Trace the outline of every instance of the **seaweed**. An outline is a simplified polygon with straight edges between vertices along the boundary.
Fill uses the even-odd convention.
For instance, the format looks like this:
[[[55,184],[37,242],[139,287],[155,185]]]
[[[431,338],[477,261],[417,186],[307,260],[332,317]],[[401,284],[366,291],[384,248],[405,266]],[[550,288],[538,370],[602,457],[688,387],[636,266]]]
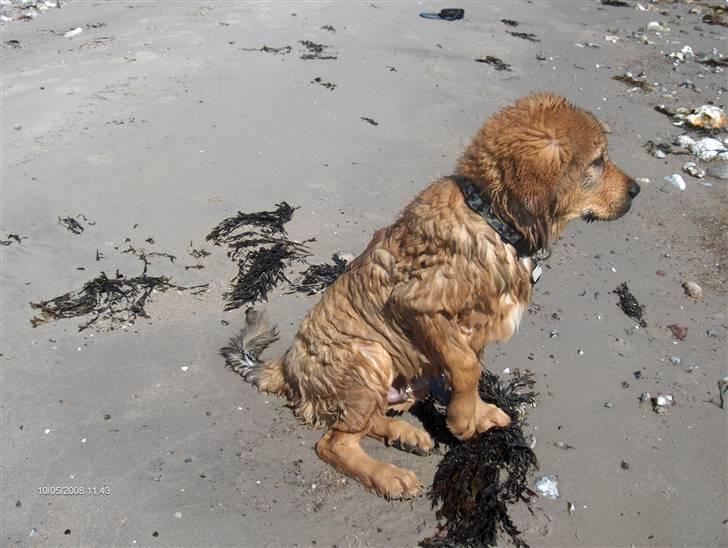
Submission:
[[[30,304],[33,309],[39,309],[40,313],[30,320],[33,327],[54,320],[92,315],[91,319],[79,325],[79,331],[83,331],[101,319],[108,320],[110,330],[125,323],[133,323],[138,316],[149,318],[145,308],[146,303],[153,291],[165,291],[171,288],[179,290],[201,289],[207,287],[207,284],[185,287],[173,284],[167,276],[148,276],[147,271],[148,261],[141,255],[144,265],[142,275],[129,278],[116,271],[115,277],[109,277],[103,271],[95,278],[85,283],[81,290],[71,291],[47,301]]]
[[[616,305],[627,315],[637,321],[641,327],[646,328],[647,324],[643,317],[645,307],[641,305],[630,291],[626,282],[622,282],[613,292],[619,296],[619,303]]]
[[[234,278],[232,290],[222,294],[228,302],[225,306],[226,311],[235,309],[244,305],[266,300],[268,294],[278,283],[283,281],[290,282],[285,274],[286,265],[290,260],[298,257],[297,249],[289,246],[284,242],[278,242],[269,248],[263,247],[249,252],[238,263],[239,270],[238,275]]]
[[[501,19],[500,21],[507,26],[511,27],[515,27],[519,26],[520,23],[518,21],[510,19]]]
[[[307,40],[302,40],[298,42],[307,50],[299,57],[304,60],[333,60],[337,59],[337,56],[326,51],[330,46],[324,44],[320,44]]]
[[[379,124],[377,121],[369,117],[361,117],[361,121],[362,120],[374,126],[378,126]]]
[[[602,5],[616,7],[631,7],[630,4],[622,0],[601,0]]]
[[[523,435],[521,425],[525,415],[525,408],[534,404],[536,395],[532,390],[535,383],[531,372],[514,371],[512,380],[504,385],[496,375],[485,371],[479,383],[479,392],[484,401],[497,405],[511,417],[512,423],[506,428],[493,428],[464,442],[457,441],[447,429],[444,408],[429,398],[414,411],[437,442],[451,445],[438,467],[428,495],[439,520],[443,520],[436,535],[420,542],[421,546],[492,546],[496,544],[498,533],[503,532],[518,546],[527,546],[509,514],[508,506],[519,501],[526,501],[535,494],[528,487],[529,476],[538,466],[537,459]]]
[[[322,292],[336,280],[339,276],[345,272],[348,262],[336,254],[332,256],[332,263],[327,263],[310,265],[303,274],[303,278],[300,283],[290,285],[294,291],[312,295]]]
[[[498,71],[511,71],[510,67],[511,65],[494,56],[487,56],[484,58],[476,58],[475,61],[481,63],[485,63],[493,66]]]
[[[261,46],[263,47],[257,48],[240,48],[244,51],[258,51],[268,53],[279,54],[284,55],[289,53],[292,51],[292,47],[287,45],[279,48],[270,47],[266,45]]]
[[[13,242],[14,241],[19,244],[20,244],[22,243],[22,239],[26,239],[28,237],[20,236],[19,234],[11,233],[7,235],[7,240],[0,240],[0,245],[5,246],[10,246]]]
[[[232,289],[223,295],[227,302],[224,310],[231,310],[247,304],[265,300],[269,292],[279,283],[283,281],[290,282],[285,273],[286,268],[294,261],[304,259],[308,254],[306,243],[314,240],[296,242],[288,239],[284,225],[291,220],[295,209],[285,202],[280,202],[275,210],[250,213],[239,212],[236,216],[224,219],[207,235],[206,239],[216,245],[227,245],[228,249],[227,255],[237,262],[238,272],[232,282]]]
[[[58,223],[74,234],[78,235],[85,231],[83,225],[75,219],[81,219],[89,225],[92,226],[96,224],[95,222],[91,221],[83,214],[80,214],[75,217],[68,217],[64,218],[58,217]]]
[[[509,34],[513,36],[518,38],[527,40],[531,42],[540,42],[540,38],[539,40],[536,34],[531,33],[517,32],[508,31]]]

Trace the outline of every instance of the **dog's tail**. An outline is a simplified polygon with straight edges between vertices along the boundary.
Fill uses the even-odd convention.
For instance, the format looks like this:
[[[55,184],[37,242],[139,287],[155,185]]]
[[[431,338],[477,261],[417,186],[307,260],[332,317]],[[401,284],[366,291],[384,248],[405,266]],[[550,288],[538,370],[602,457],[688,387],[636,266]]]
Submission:
[[[231,338],[228,345],[220,349],[220,353],[225,359],[226,365],[260,390],[275,393],[279,393],[284,389],[283,364],[282,360],[264,361],[259,358],[260,354],[271,344],[279,338],[276,326],[270,326],[264,313],[249,309],[246,313],[246,324],[237,335]]]

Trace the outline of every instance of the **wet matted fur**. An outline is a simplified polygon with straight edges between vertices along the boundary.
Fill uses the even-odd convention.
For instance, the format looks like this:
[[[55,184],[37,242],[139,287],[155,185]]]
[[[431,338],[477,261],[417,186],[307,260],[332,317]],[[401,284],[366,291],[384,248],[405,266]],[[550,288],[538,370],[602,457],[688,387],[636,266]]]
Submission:
[[[413,472],[368,457],[358,443],[366,435],[387,443],[429,451],[434,444],[426,432],[385,414],[389,407],[406,408],[420,395],[428,377],[444,378],[451,392],[446,416],[448,428],[461,441],[494,427],[508,425],[510,417],[493,404],[484,403],[478,394],[479,354],[489,342],[507,339],[514,333],[530,300],[533,259],[519,253],[464,201],[456,176],[471,181],[497,214],[521,233],[530,249],[547,249],[569,221],[580,218],[590,221],[615,219],[627,212],[640,187],[609,160],[603,127],[593,116],[551,93],[535,93],[498,112],[483,125],[459,161],[455,176],[438,179],[417,196],[392,225],[377,231],[366,249],[328,289],[303,320],[289,350],[279,359],[260,361],[261,341],[273,340],[275,333],[258,314],[249,315],[243,333],[222,351],[228,362],[261,390],[287,397],[296,415],[309,424],[323,425],[327,430],[315,448],[319,457],[383,496],[396,498],[416,495],[422,486]],[[254,332],[255,346],[245,346]]]

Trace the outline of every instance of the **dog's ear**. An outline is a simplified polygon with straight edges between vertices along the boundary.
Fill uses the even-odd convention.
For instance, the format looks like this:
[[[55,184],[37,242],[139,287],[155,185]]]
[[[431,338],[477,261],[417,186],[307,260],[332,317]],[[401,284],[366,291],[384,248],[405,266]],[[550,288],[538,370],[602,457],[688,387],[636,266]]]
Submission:
[[[557,193],[557,187],[564,171],[571,159],[571,147],[567,135],[545,119],[533,125],[522,128],[520,145],[515,148],[512,160],[515,168],[517,179],[511,189],[526,209],[536,216],[540,216],[547,212]]]

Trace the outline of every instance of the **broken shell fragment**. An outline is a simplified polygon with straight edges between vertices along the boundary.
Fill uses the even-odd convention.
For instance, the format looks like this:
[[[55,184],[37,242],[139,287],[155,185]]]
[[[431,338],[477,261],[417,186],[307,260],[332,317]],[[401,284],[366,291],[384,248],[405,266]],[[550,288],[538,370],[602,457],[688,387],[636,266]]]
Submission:
[[[682,167],[682,171],[694,177],[701,179],[706,176],[706,171],[703,169],[698,167],[696,163],[691,161],[684,164]]]
[[[706,137],[688,146],[690,152],[703,161],[710,161],[716,158],[723,159],[728,159],[727,150],[724,144],[715,138]]]
[[[537,479],[534,486],[537,493],[541,496],[554,500],[558,500],[560,496],[558,488],[558,478],[554,475],[545,475],[547,476],[542,476]]]
[[[718,129],[722,129],[728,127],[728,118],[721,108],[713,105],[704,105],[694,109],[693,113],[687,116],[687,121],[695,127]]]

